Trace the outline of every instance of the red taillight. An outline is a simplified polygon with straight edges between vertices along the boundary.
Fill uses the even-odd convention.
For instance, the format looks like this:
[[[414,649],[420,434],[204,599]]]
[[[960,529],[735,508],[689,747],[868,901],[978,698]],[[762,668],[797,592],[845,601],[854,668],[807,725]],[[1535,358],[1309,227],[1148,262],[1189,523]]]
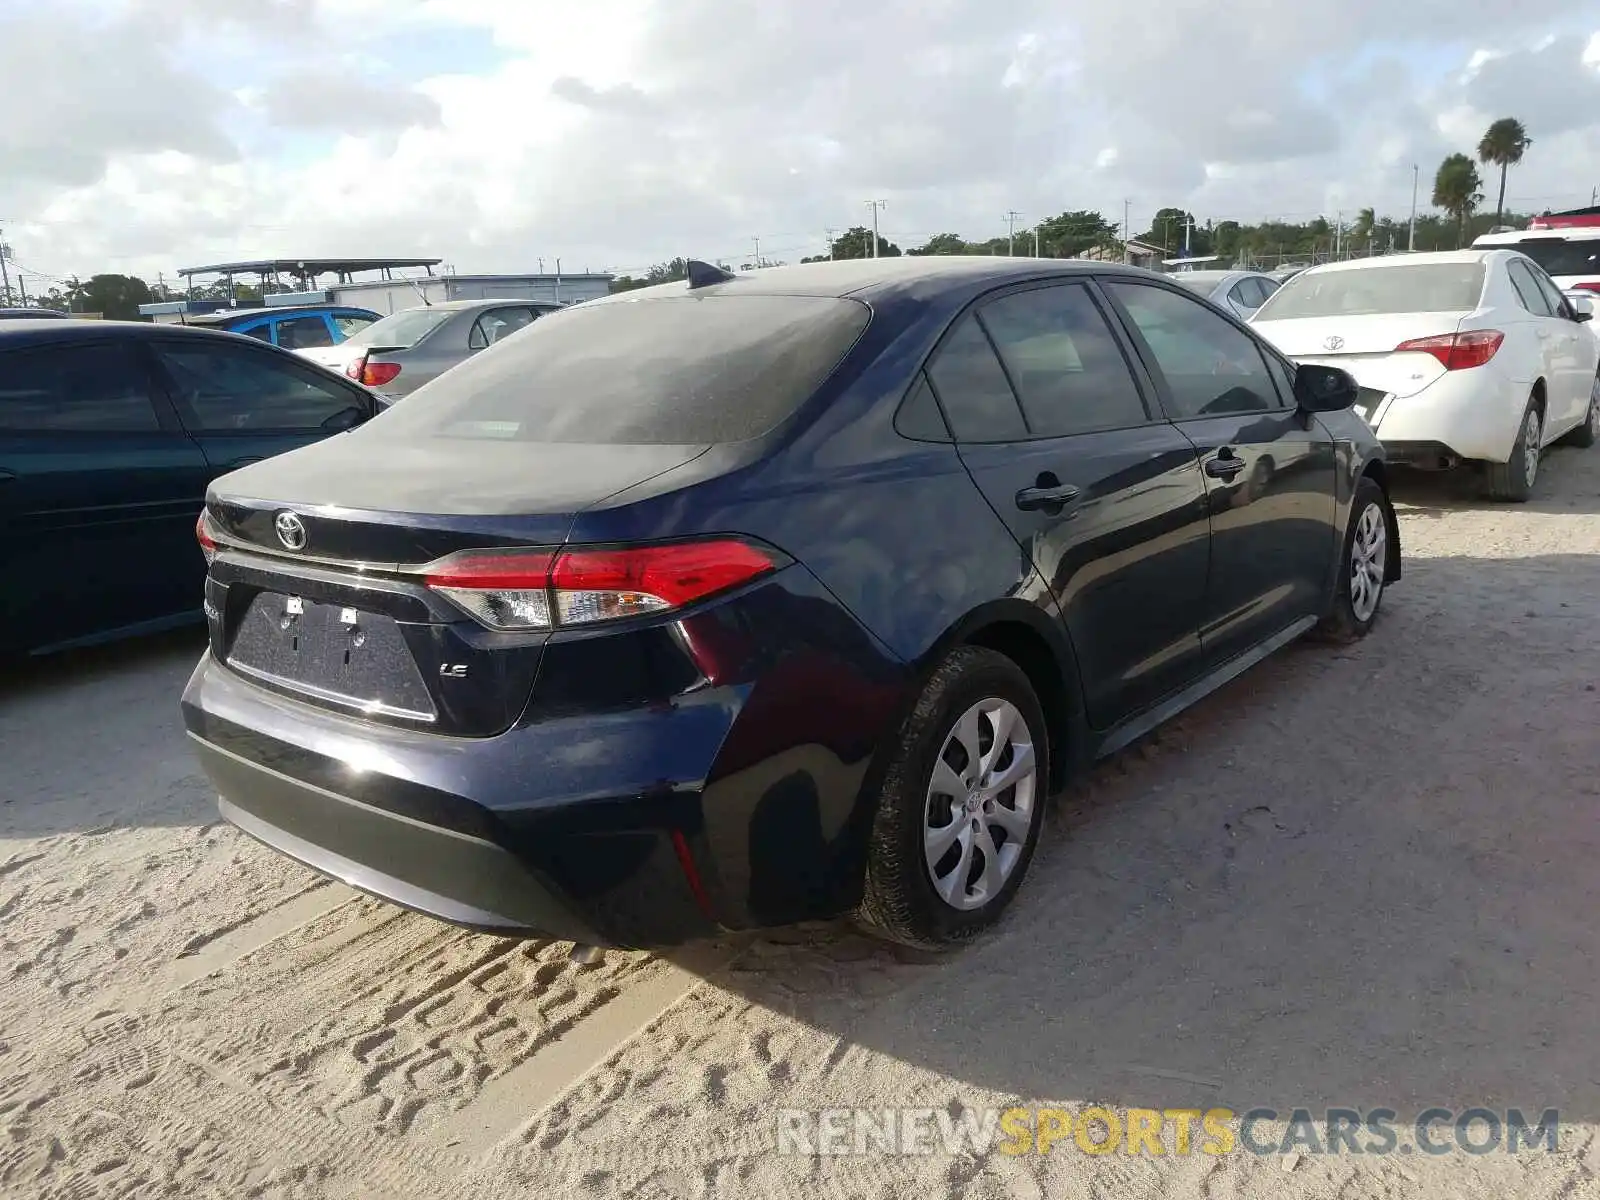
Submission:
[[[401,373],[401,365],[394,363],[374,363],[363,359],[359,381],[369,387],[377,387],[389,383]]]
[[[1566,290],[1579,290],[1591,292],[1600,293],[1600,281],[1587,281],[1583,282],[1579,282],[1568,285]]]
[[[597,623],[671,611],[740,585],[775,569],[779,563],[771,553],[742,540],[720,539],[711,541],[617,548],[579,548],[556,551],[465,551],[440,560],[424,570],[425,582],[482,623],[494,629],[527,630]]]
[[[1503,343],[1505,334],[1496,330],[1476,330],[1461,333],[1440,335],[1410,340],[1397,345],[1395,352],[1420,352],[1429,354],[1436,358],[1447,371],[1470,369],[1481,366],[1490,361]]]
[[[207,513],[203,510],[197,519],[195,532],[198,543],[208,564],[213,561],[218,551],[218,544],[210,529]]]

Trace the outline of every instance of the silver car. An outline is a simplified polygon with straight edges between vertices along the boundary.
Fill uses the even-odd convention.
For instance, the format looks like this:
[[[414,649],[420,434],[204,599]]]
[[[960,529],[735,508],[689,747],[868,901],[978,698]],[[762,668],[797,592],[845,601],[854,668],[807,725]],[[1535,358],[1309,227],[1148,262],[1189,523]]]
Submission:
[[[1281,285],[1279,281],[1261,272],[1237,270],[1226,270],[1175,272],[1171,277],[1172,281],[1189,290],[1236,314],[1242,320],[1248,320]]]
[[[405,309],[377,321],[336,346],[304,350],[300,354],[366,385],[388,401],[408,394],[460,362],[549,313],[560,311],[559,305],[512,299],[486,299],[445,302]]]

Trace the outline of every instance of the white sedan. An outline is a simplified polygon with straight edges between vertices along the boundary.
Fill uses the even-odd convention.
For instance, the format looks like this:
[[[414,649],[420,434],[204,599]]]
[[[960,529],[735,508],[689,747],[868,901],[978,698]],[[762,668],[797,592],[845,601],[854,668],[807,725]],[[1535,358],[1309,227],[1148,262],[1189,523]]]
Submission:
[[[1490,496],[1525,502],[1537,478],[1540,450],[1562,437],[1582,447],[1600,440],[1600,343],[1585,324],[1595,315],[1591,302],[1567,297],[1535,261],[1511,249],[1473,249],[1464,251],[1399,255],[1323,265],[1299,273],[1269,298],[1250,324],[1292,359],[1343,368],[1361,385],[1357,408],[1381,439],[1392,462],[1439,470],[1470,462],[1482,463]]]

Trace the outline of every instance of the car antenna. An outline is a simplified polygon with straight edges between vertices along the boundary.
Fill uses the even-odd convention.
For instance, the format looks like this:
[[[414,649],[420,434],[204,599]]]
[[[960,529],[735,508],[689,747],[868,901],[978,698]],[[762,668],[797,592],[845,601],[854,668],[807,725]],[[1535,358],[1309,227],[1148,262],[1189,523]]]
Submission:
[[[410,277],[402,276],[401,278],[416,292],[421,299],[424,306],[431,307],[431,301],[424,290],[417,284],[416,280]]]
[[[687,260],[686,265],[688,286],[691,290],[733,280],[736,276],[731,272],[720,267],[698,260]]]

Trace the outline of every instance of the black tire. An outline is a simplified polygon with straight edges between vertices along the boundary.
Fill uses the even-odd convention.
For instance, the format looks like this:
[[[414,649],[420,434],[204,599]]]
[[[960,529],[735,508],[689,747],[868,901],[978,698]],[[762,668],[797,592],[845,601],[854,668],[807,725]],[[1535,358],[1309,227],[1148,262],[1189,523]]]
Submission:
[[[1563,436],[1562,443],[1577,448],[1590,448],[1600,441],[1600,375],[1597,376],[1592,387],[1589,403],[1584,422]]]
[[[1388,499],[1382,488],[1369,476],[1363,476],[1358,482],[1351,508],[1350,518],[1339,562],[1337,582],[1332,604],[1315,629],[1319,639],[1337,644],[1348,644],[1365,637],[1374,624],[1381,606],[1385,582],[1378,582],[1376,600],[1367,611],[1363,603],[1360,611],[1351,593],[1356,571],[1356,548],[1363,516],[1374,508],[1382,525],[1384,541],[1384,560],[1382,564],[1382,580],[1386,581],[1388,573],[1387,555],[1396,533]]]
[[[1010,658],[982,647],[959,647],[934,669],[890,752],[868,848],[868,863],[862,902],[855,916],[869,933],[922,950],[947,950],[966,942],[994,924],[1009,905],[1026,874],[1039,839],[1050,779],[1050,750],[1043,710],[1025,674]],[[1010,872],[996,892],[979,906],[961,910],[938,893],[924,850],[933,775],[962,715],[988,698],[1008,701],[1019,713],[1033,748],[1035,766],[1026,831]],[[968,877],[980,867],[982,850],[971,851]],[[999,825],[986,826],[988,837],[1005,836]],[[1006,792],[1015,807],[1021,808],[1019,792]],[[950,804],[951,824],[965,821]],[[1011,750],[995,763],[1009,762]],[[960,886],[964,895],[969,885],[964,878]],[[999,841],[1001,850],[1013,842]]]
[[[1507,463],[1485,463],[1486,493],[1491,499],[1524,504],[1531,496],[1538,472],[1538,453],[1529,454],[1530,431],[1537,437],[1542,437],[1543,417],[1536,400],[1530,398],[1521,420],[1518,434]],[[1531,419],[1537,422],[1533,430],[1529,428]]]

